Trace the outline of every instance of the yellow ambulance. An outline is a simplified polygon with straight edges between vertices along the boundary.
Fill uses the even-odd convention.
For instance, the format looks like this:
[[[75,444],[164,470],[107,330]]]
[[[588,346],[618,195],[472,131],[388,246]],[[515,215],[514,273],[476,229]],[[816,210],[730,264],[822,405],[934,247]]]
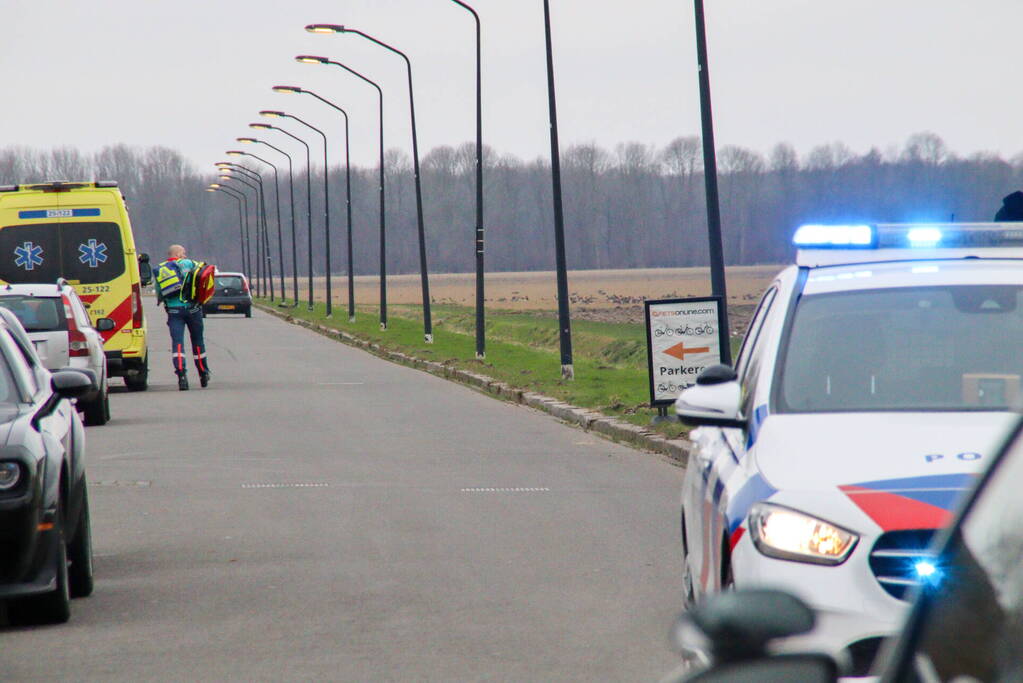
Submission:
[[[0,186],[0,281],[7,283],[54,283],[61,276],[70,283],[88,307],[93,324],[100,318],[114,319],[115,328],[101,333],[108,362],[108,375],[123,377],[129,389],[140,391],[148,386],[148,355],[146,322],[143,313],[141,288],[149,283],[152,275],[148,255],[137,253],[124,198],[114,181],[84,182],[61,182]]]

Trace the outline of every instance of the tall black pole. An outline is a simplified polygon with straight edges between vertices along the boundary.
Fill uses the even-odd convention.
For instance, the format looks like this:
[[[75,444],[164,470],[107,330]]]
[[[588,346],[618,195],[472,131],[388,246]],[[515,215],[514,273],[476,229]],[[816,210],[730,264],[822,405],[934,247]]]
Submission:
[[[257,214],[256,229],[256,274],[257,296],[265,295],[266,285],[263,279],[265,264],[263,260],[262,247],[263,240],[260,225],[264,226],[263,230],[265,233],[265,209],[263,205],[262,184],[260,175],[252,170],[238,164],[230,164],[231,169],[239,173],[244,172],[244,176],[234,175],[232,179],[245,185],[253,190],[261,208]],[[244,179],[254,180],[256,184],[251,183]]]
[[[384,134],[384,112],[383,93],[378,84],[360,73],[339,62],[323,58],[304,58],[300,56],[298,61],[307,61],[311,59],[319,63],[335,65],[342,68],[375,88],[378,92],[379,106],[379,192],[380,216],[379,221],[380,231],[380,330],[387,330],[387,292],[386,279],[387,275],[386,262],[386,213],[385,190],[385,157]]]
[[[425,228],[416,119],[414,100],[414,92],[411,62],[404,52],[359,30],[340,27],[339,32],[350,33],[360,36],[400,56],[406,65],[409,94],[410,114],[417,216],[417,226],[424,325],[424,338],[426,343],[433,343],[431,305],[425,234]]]
[[[262,231],[258,237],[257,244],[261,248],[262,266],[261,274],[262,282],[261,293],[265,296],[268,289],[271,303],[275,300],[275,292],[272,274],[272,264],[269,252],[268,229],[268,223],[265,202],[265,192],[261,174],[245,167],[238,165],[254,176],[258,186],[258,193],[260,208]]]
[[[255,143],[262,144],[275,150],[286,157],[288,161],[289,171],[288,179],[289,183],[290,215],[293,253],[293,270],[294,286],[293,291],[295,306],[298,302],[297,295],[298,288],[297,283],[297,264],[295,260],[296,225],[295,214],[293,165],[291,155],[279,148],[263,140],[255,139]],[[285,274],[282,237],[279,230],[278,234],[279,242],[279,251],[281,264],[280,275],[282,304],[286,298],[285,289]]]
[[[552,181],[555,237],[560,346],[562,373],[564,379],[574,379],[568,285],[564,233],[564,222],[558,129],[549,0],[544,0],[547,70],[550,125]]]
[[[211,187],[209,191],[220,192],[235,199],[237,206],[239,217],[239,245],[242,258],[242,270],[245,271],[244,255],[245,241],[243,212],[242,208],[243,204],[243,197],[230,189],[222,186]]]
[[[220,189],[237,194],[241,199],[243,207],[244,223],[240,227],[242,230],[241,241],[242,255],[242,270],[248,279],[252,279],[249,253],[250,249],[248,219],[248,208],[247,197],[245,193],[234,188],[220,184]]]
[[[476,324],[476,358],[481,359],[485,358],[485,299],[484,266],[483,153],[482,118],[482,69],[481,46],[481,23],[478,13],[471,7],[460,0],[451,0],[472,14],[476,25],[476,221],[475,232],[476,288],[475,306]]]
[[[343,115],[345,127],[345,153],[347,228],[347,260],[348,282],[348,304],[349,322],[355,322],[356,317],[354,287],[352,212],[350,164],[350,137],[349,116],[346,110],[312,91],[293,87],[293,91],[310,95],[338,111]]]
[[[272,163],[254,154],[247,152],[242,153],[253,158],[269,166],[273,170],[274,176],[275,199],[277,223],[277,231],[279,252],[280,270],[279,276],[280,280],[281,294],[282,302],[285,296],[284,287],[284,266],[282,228],[280,204],[280,197],[279,176],[277,167]],[[272,264],[272,258],[269,251],[269,236],[267,236],[268,262]],[[273,284],[271,280],[271,300],[275,299],[274,298]],[[239,139],[239,141],[248,140],[255,142],[253,138]]]
[[[325,246],[326,258],[326,317],[332,317],[332,306],[330,244],[329,195],[327,152],[328,143],[326,135],[321,130],[292,114],[286,113],[285,116],[298,122],[319,134],[323,140],[325,165],[324,172],[324,209],[326,242]],[[310,311],[313,306],[313,300],[312,279],[313,275],[312,252],[312,225],[310,219],[309,246],[310,298]]]
[[[730,338],[727,311],[727,294],[717,179],[716,158],[705,23],[703,0],[694,0],[702,127],[709,251],[712,291],[713,295],[721,298],[722,313],[726,338]],[[725,343],[721,349],[722,363],[731,364],[731,348]]]
[[[308,200],[311,196],[309,177],[310,149],[308,144],[299,137],[282,128],[267,124],[268,128],[282,133],[302,144],[306,151],[307,161],[307,220],[310,234],[311,234],[311,204]],[[293,294],[296,307],[299,303],[298,284],[298,273],[299,269],[297,251],[297,235],[294,220],[292,222],[292,252],[293,274]],[[292,196],[293,218],[294,218],[293,188],[292,186]],[[312,305],[312,299],[310,295],[310,308]]]

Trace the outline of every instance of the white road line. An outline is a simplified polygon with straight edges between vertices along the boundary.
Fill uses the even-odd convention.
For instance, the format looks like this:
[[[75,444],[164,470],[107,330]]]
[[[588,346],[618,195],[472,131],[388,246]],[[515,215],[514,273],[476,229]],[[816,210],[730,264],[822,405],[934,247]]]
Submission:
[[[268,483],[264,484],[243,484],[242,489],[278,489],[301,488],[325,488],[330,486],[326,483]]]
[[[316,384],[319,386],[355,386],[364,385],[364,382],[320,382]]]
[[[460,492],[471,493],[489,493],[493,492],[500,493],[515,493],[538,492],[548,492],[552,489],[545,487],[477,487],[473,488],[462,488]]]

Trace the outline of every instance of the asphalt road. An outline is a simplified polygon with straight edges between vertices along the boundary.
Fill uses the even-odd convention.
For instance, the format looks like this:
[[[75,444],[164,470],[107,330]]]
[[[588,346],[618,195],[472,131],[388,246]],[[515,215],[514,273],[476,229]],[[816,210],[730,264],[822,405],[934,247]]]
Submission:
[[[394,365],[257,312],[252,319],[213,316],[206,321],[213,382],[184,394],[175,387],[162,311],[150,310],[152,356],[151,391],[112,395],[112,422],[87,430],[97,582],[93,597],[75,601],[68,625],[26,629],[0,627],[0,680],[656,680],[676,663],[666,638],[680,598],[677,500],[682,471],[658,458],[607,442],[523,407],[512,406],[420,372]]]

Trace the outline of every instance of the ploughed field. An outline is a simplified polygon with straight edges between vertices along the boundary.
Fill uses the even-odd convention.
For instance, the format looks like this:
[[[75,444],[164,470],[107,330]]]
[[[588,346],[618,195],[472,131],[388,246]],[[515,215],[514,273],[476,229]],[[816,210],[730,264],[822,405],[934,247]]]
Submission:
[[[572,319],[602,322],[643,324],[643,300],[648,299],[702,296],[710,295],[710,277],[708,268],[655,269],[570,271],[569,286]],[[557,306],[555,272],[497,272],[486,274],[486,304],[488,309],[556,314]],[[756,303],[771,279],[782,269],[780,265],[730,267],[727,271],[727,282],[733,334],[741,334]],[[473,307],[475,300],[475,275],[471,273],[430,274],[431,297],[434,303]],[[388,276],[388,304],[418,304],[422,301],[419,274]],[[359,308],[378,304],[379,278],[375,276],[356,276],[356,301]],[[336,274],[332,285],[335,302],[347,302],[347,278]],[[314,294],[321,302],[325,296],[325,277],[314,278]],[[299,278],[299,295],[304,301],[308,285],[307,279]],[[290,298],[292,282],[286,278],[287,292]]]

